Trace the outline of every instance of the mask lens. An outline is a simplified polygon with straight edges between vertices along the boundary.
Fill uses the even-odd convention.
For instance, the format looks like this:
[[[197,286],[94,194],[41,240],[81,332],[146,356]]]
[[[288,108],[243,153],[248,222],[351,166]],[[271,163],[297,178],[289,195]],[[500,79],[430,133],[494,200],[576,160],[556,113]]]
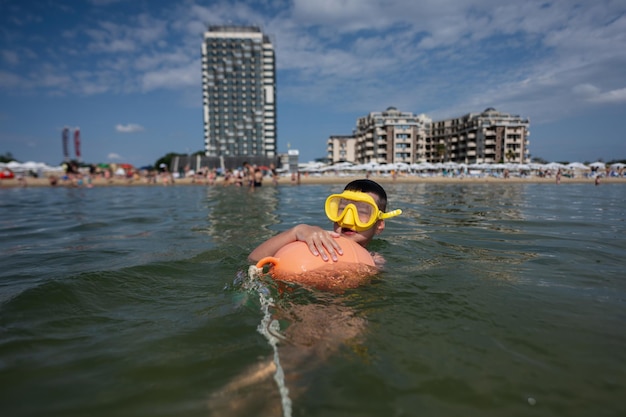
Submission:
[[[358,216],[360,222],[364,224],[368,224],[372,221],[375,214],[374,208],[370,204],[363,202],[354,202],[355,207],[357,208]]]
[[[328,198],[326,205],[326,213],[331,221],[338,221],[343,214],[345,210],[347,204],[342,201],[343,199],[336,196]]]

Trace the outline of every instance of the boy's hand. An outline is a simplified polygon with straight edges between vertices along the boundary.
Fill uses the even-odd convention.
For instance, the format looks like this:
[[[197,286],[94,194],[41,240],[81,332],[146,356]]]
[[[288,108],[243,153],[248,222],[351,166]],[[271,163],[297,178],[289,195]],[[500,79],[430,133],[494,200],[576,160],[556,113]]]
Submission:
[[[329,257],[334,261],[338,261],[338,255],[343,255],[343,251],[335,239],[339,237],[339,233],[327,231],[317,226],[302,224],[295,227],[296,237],[297,241],[304,241],[308,246],[312,254],[316,256],[320,256],[324,261],[328,261]]]

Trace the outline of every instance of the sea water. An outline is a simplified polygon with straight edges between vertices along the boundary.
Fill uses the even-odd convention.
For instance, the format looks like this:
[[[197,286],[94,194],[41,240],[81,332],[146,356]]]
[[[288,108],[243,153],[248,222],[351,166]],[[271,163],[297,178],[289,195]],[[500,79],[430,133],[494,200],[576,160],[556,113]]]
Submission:
[[[386,221],[386,229],[368,248],[386,257],[386,268],[370,285],[342,293],[321,293],[249,276],[247,254],[262,241],[301,222],[329,228],[322,209],[326,195],[341,191],[342,185],[265,186],[255,190],[217,186],[54,188],[0,189],[0,408],[2,416],[305,416],[626,416],[626,330],[626,186],[619,184],[502,184],[386,184],[390,209],[401,208],[403,215]],[[285,378],[274,378],[277,356]],[[264,329],[276,337],[276,355]],[[264,297],[273,301],[264,313]]]

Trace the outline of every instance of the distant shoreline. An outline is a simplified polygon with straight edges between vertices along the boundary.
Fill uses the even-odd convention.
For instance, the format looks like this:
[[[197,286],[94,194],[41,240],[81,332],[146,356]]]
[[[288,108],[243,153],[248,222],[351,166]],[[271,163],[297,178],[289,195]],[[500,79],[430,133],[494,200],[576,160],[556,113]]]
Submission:
[[[382,184],[404,183],[463,184],[481,184],[485,183],[496,184],[543,183],[557,185],[554,177],[550,178],[530,177],[526,178],[514,177],[504,178],[488,177],[424,177],[408,175],[401,175],[394,179],[390,176],[381,176],[371,175],[371,179]],[[112,179],[96,178],[91,181],[91,187],[112,186],[210,186],[204,178],[200,179],[189,178],[177,179],[167,185],[159,181],[150,183],[144,178],[136,179],[112,178]],[[0,188],[49,187],[75,187],[86,188],[89,186],[84,182],[79,185],[72,183],[68,180],[59,179],[56,186],[51,186],[49,178],[27,178],[23,180],[13,179],[0,179]],[[299,185],[322,184],[344,184],[352,180],[365,177],[358,175],[327,175],[321,176],[301,175]],[[595,178],[578,177],[574,178],[562,177],[561,184],[568,184],[577,183],[594,185]],[[626,177],[609,177],[600,179],[600,184],[626,184]],[[288,177],[281,177],[278,182],[278,186],[294,186],[298,185],[297,181],[293,181]],[[263,186],[273,187],[271,178],[264,178]],[[219,177],[213,186],[224,186],[223,178]],[[237,186],[233,183],[228,186]]]

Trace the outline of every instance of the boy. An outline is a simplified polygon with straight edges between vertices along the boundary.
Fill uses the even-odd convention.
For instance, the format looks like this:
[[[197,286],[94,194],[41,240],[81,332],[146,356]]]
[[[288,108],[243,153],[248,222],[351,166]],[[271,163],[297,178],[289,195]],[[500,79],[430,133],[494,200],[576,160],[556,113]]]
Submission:
[[[326,214],[333,223],[333,231],[326,231],[320,227],[304,224],[300,224],[269,239],[260,245],[250,253],[248,260],[255,263],[267,256],[274,256],[279,249],[288,244],[295,241],[304,241],[315,256],[320,256],[325,261],[329,260],[336,261],[343,253],[335,238],[343,236],[365,247],[370,243],[374,236],[380,234],[385,228],[385,219],[401,214],[401,210],[396,210],[386,213],[387,197],[385,190],[377,183],[367,178],[353,181],[346,185],[342,194],[330,195],[326,201]],[[380,266],[384,261],[380,255],[374,255],[375,264]]]

